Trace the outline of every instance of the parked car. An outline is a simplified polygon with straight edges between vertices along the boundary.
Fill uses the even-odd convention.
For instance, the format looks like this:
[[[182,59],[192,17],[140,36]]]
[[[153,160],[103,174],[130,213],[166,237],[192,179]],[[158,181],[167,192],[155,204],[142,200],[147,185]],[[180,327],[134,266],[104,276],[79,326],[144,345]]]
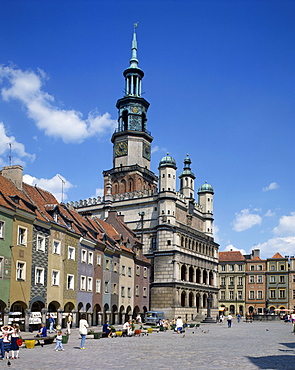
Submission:
[[[163,311],[148,311],[145,315],[145,323],[148,324],[156,325],[159,324],[159,321],[162,320],[164,321],[165,319],[165,315]]]

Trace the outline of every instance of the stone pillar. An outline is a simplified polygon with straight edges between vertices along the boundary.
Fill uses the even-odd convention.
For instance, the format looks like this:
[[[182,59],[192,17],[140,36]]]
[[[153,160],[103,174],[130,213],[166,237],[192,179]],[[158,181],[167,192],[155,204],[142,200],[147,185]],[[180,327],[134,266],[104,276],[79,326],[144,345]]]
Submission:
[[[46,326],[46,319],[48,310],[47,308],[43,308],[42,310],[41,308],[41,322],[45,324]]]
[[[59,326],[62,327],[62,313],[65,311],[62,309],[58,309],[57,312],[57,325],[61,325]]]
[[[102,325],[102,317],[103,313],[102,312],[98,312],[97,315],[97,325],[100,326]]]
[[[28,332],[29,330],[29,322],[31,311],[28,309],[26,309],[25,312],[25,331]]]
[[[4,326],[8,325],[9,318],[9,314],[10,310],[7,308],[5,308],[4,311],[4,316],[3,320]]]
[[[91,312],[87,312],[86,315],[88,324],[90,325],[88,326],[92,326],[92,313]]]
[[[76,328],[77,326],[77,310],[73,310],[71,311],[72,315],[72,328]]]
[[[104,321],[109,321],[110,323],[110,319],[111,311],[106,311],[106,320]]]

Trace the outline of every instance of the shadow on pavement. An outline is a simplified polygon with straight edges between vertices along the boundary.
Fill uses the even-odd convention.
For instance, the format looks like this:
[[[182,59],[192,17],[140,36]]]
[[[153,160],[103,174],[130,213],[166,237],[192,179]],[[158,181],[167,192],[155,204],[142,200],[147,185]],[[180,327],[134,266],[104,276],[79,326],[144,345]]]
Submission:
[[[272,356],[252,357],[248,357],[249,360],[260,369],[264,369],[283,370],[294,370],[295,366],[295,356],[285,355],[281,355],[277,356]]]

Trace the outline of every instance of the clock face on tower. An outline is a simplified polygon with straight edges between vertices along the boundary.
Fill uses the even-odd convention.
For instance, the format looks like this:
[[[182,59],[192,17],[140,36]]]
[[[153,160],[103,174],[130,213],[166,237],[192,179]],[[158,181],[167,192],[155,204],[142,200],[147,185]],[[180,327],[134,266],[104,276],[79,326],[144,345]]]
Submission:
[[[145,143],[143,145],[143,157],[149,160],[150,160],[151,156],[151,149],[149,144]]]
[[[123,156],[128,154],[128,144],[127,140],[125,141],[117,142],[115,145],[115,153],[116,157]]]

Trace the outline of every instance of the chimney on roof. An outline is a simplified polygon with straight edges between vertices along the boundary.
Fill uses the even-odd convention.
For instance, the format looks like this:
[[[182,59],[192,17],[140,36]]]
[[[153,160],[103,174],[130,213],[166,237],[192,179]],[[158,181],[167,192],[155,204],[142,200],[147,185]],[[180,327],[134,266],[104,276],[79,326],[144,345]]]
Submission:
[[[124,216],[123,213],[122,215],[120,211],[117,216],[123,223],[124,221]]]
[[[256,257],[260,257],[260,249],[253,249],[252,252],[252,259]]]
[[[23,174],[23,167],[19,165],[12,165],[14,166],[9,166],[3,167],[1,172],[2,176],[14,183],[15,186],[20,190],[22,190]]]

